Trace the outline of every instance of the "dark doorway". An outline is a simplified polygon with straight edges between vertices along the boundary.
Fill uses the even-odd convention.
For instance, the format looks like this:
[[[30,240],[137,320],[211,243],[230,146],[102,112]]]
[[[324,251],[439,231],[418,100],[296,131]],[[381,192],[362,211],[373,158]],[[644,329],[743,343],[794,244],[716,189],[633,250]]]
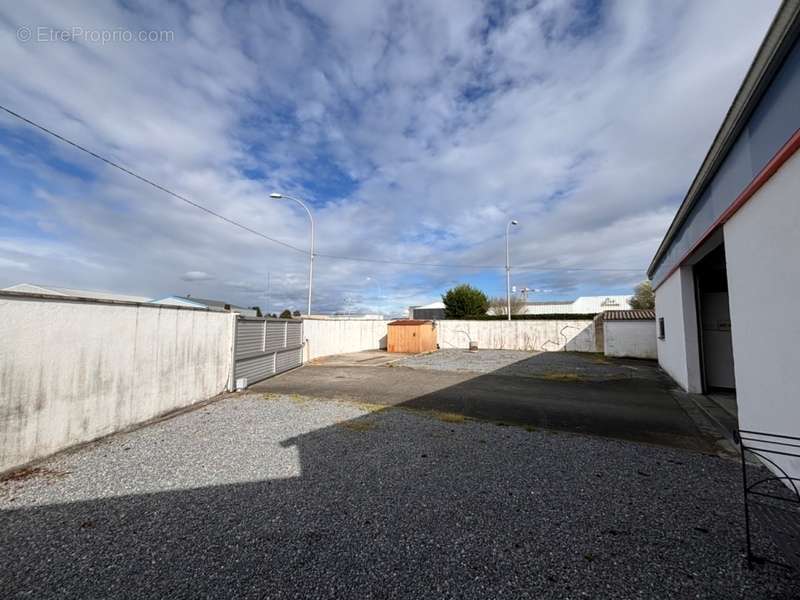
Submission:
[[[694,266],[695,285],[697,294],[699,335],[701,350],[701,361],[704,393],[721,392],[733,392],[735,388],[734,362],[733,358],[727,274],[724,245],[722,244],[709,253]]]

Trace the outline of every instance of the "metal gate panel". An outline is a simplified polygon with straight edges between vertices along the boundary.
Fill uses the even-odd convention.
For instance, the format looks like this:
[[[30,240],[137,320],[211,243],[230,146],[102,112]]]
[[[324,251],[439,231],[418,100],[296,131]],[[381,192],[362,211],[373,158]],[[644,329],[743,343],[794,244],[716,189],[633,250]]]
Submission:
[[[264,351],[264,331],[265,323],[262,321],[238,320],[237,325],[236,348],[236,358],[252,355]]]
[[[286,341],[288,347],[294,347],[302,345],[302,322],[287,322],[287,343]]]
[[[288,350],[277,354],[276,361],[276,372],[282,372],[302,365],[302,348],[292,350]]]
[[[234,354],[235,358],[234,379],[246,378],[249,385],[276,374],[301,366],[303,361],[302,321],[245,317],[239,317],[237,321],[235,349]]]
[[[247,378],[249,384],[260,380],[275,374],[274,365],[275,360],[273,352],[265,355],[259,356],[253,358],[237,361],[236,370],[236,378]]]
[[[266,351],[272,351],[284,348],[286,324],[286,321],[266,321]]]

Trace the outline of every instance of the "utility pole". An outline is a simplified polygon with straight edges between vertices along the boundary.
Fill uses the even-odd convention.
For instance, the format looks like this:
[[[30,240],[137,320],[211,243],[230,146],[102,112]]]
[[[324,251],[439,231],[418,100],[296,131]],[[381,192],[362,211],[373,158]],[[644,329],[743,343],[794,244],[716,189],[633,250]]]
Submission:
[[[271,289],[270,272],[268,272],[267,275],[267,300],[266,315],[270,315],[271,297]]]
[[[511,293],[510,274],[511,268],[510,264],[509,243],[509,230],[512,225],[518,225],[518,220],[512,220],[508,222],[506,229],[506,265],[507,311],[507,319],[511,321]]]

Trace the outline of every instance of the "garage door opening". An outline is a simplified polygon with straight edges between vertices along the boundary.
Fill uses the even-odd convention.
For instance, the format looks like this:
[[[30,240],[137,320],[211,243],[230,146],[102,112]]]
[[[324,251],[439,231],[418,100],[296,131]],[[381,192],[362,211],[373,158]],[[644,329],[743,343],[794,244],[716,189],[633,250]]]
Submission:
[[[735,375],[731,331],[728,285],[724,244],[720,244],[694,265],[695,288],[697,296],[702,385],[704,393],[710,396],[725,409],[736,416]]]

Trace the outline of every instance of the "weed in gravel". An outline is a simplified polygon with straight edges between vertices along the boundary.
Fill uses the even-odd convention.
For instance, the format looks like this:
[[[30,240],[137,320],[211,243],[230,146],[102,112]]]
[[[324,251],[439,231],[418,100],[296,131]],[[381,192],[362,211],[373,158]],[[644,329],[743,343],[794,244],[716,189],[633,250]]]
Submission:
[[[442,412],[435,412],[434,415],[441,421],[447,423],[462,423],[467,419],[464,415],[456,413]]]
[[[362,420],[357,420],[353,421],[346,421],[336,424],[339,426],[346,429],[357,432],[364,432],[369,431],[375,428],[376,424],[373,422]]]
[[[576,373],[554,372],[545,372],[538,376],[544,379],[554,381],[581,381],[582,377]]]
[[[62,478],[70,473],[67,471],[59,471],[47,468],[48,467],[28,467],[11,472],[0,480],[0,482],[23,481],[37,477]]]

